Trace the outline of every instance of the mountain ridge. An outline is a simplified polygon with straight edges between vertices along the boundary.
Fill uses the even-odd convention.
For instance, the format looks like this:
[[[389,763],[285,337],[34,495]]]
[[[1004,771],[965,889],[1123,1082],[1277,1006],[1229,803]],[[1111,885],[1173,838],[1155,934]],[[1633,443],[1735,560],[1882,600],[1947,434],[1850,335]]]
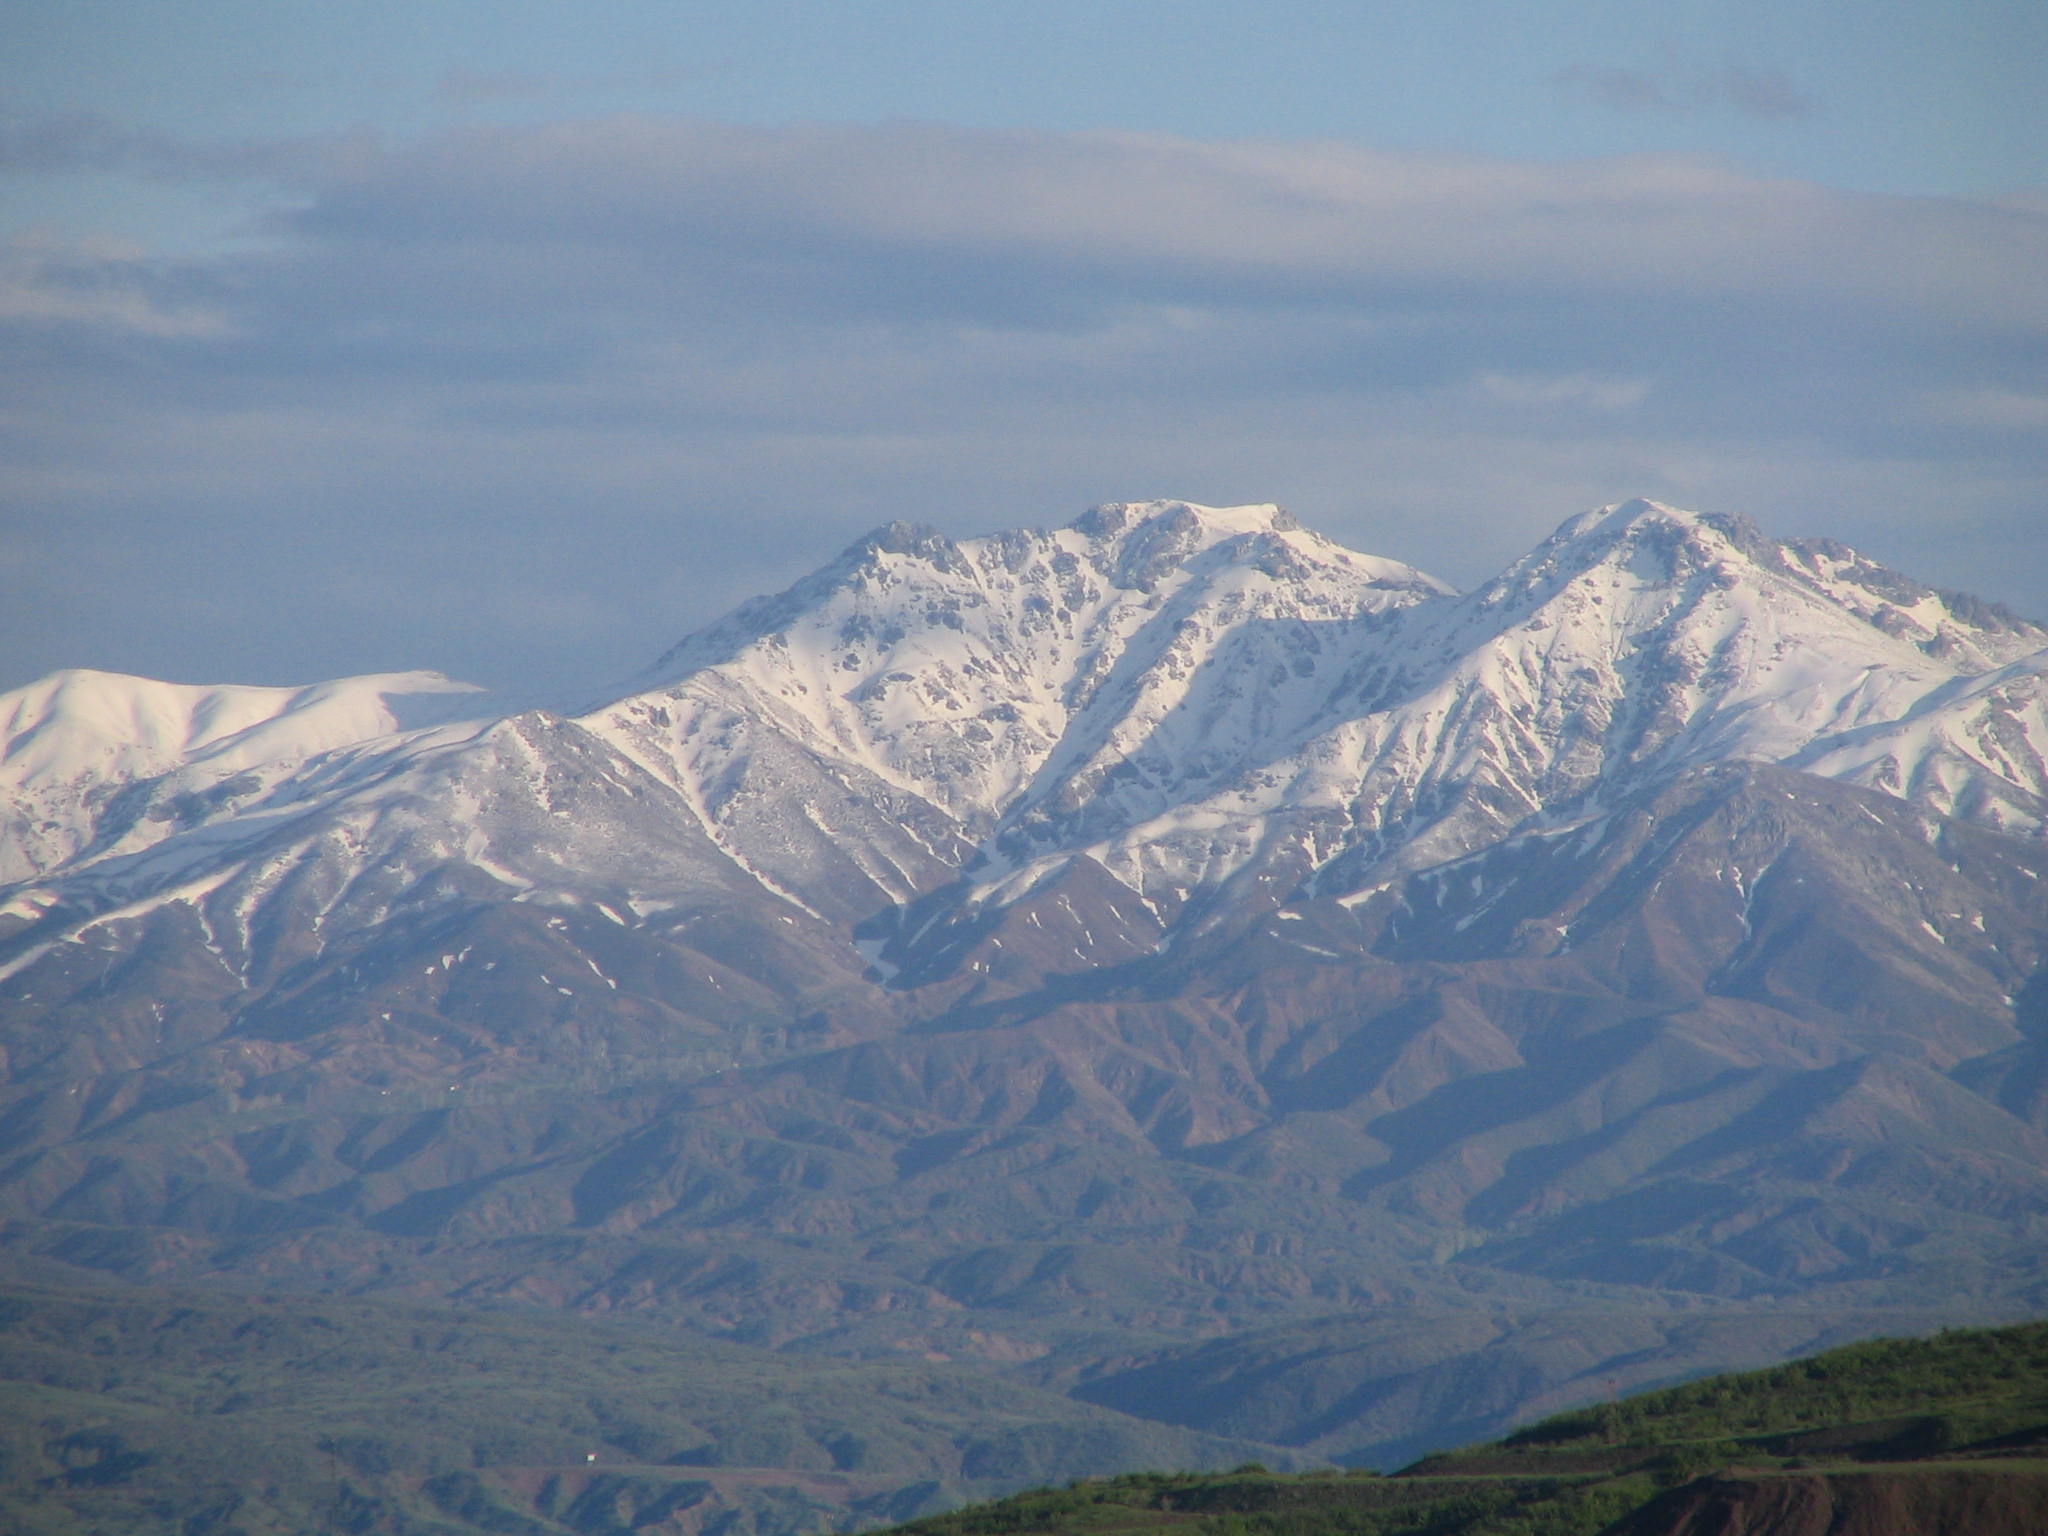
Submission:
[[[1171,727],[1191,706],[1158,680],[1180,682],[1187,671],[1259,676],[1260,656],[1196,657],[1186,638],[1211,607],[1225,609],[1223,638],[1243,649],[1253,621],[1275,611],[1319,652],[1326,638],[1304,625],[1323,615],[1348,628],[1379,614],[1410,619],[1383,634],[1368,622],[1366,644],[1334,665],[1336,689],[1320,683],[1292,723],[1257,715],[1237,732],[1264,748],[1277,740],[1292,742],[1305,761],[1288,783],[1293,805],[1349,804],[1385,820],[1389,802],[1428,791],[1412,772],[1380,790],[1347,763],[1394,757],[1434,761],[1503,751],[1500,742],[1474,742],[1469,716],[1497,714],[1503,701],[1530,705],[1542,729],[1544,710],[1607,718],[1614,736],[1615,687],[1590,692],[1565,685],[1553,699],[1505,697],[1544,671],[1582,673],[1595,658],[1614,666],[1619,645],[1610,633],[1633,636],[1635,650],[1655,642],[1662,662],[1678,661],[1682,682],[1697,691],[1709,664],[1728,672],[1783,670],[1782,651],[1810,636],[1814,624],[1794,624],[1795,633],[1756,633],[1767,614],[1720,612],[1714,647],[1685,629],[1699,627],[1695,610],[1749,578],[1776,583],[1769,596],[1797,595],[1838,642],[1847,623],[1856,625],[1852,638],[1881,657],[1884,688],[1838,686],[1834,718],[1799,718],[1799,689],[1822,695],[1823,681],[1796,677],[1774,695],[1733,699],[1739,709],[1709,709],[1691,729],[1710,728],[1725,738],[1691,742],[1691,757],[1749,756],[1823,769],[1953,810],[1968,799],[1967,816],[2022,830],[2038,825],[2048,771],[2042,768],[2043,653],[2048,632],[1986,605],[1949,600],[1835,546],[1776,544],[1736,519],[1683,512],[1638,500],[1576,517],[1501,577],[1462,597],[1407,566],[1343,552],[1274,508],[1204,509],[1185,503],[1107,504],[1053,535],[1019,533],[957,543],[933,532],[893,524],[854,544],[840,559],[775,599],[759,599],[673,648],[619,700],[575,718],[637,764],[674,783],[717,776],[678,758],[673,742],[647,726],[650,712],[684,702],[716,719],[721,707],[767,717],[795,751],[830,760],[836,772],[874,774],[898,794],[915,794],[949,818],[977,845],[965,862],[982,868],[981,893],[994,893],[1030,861],[1031,849],[1051,836],[1132,882],[1134,846],[1157,846],[1185,833],[1158,821],[1178,804],[1228,817],[1232,795],[1200,794],[1203,785],[1234,779],[1235,801],[1244,802],[1244,774],[1261,772],[1250,740],[1221,755],[1212,742],[1231,706],[1245,706],[1241,687],[1203,713],[1193,734],[1211,744],[1199,751]],[[403,732],[388,706],[364,711],[362,704],[398,693],[454,693],[462,687],[421,673],[350,679],[299,690],[193,690],[179,685],[127,686],[130,722],[144,700],[289,698],[281,721],[314,717],[315,735],[278,743],[269,760],[309,759]],[[6,697],[8,790],[28,802],[52,768],[28,761],[37,736],[91,734],[88,710],[22,721],[40,696],[63,691],[62,675]],[[1974,732],[1975,755],[1949,750],[1935,769],[1901,763],[1897,750],[1879,756],[1880,739],[1913,728],[1930,731],[1929,718],[1983,713],[1988,701],[1997,708],[1997,730]],[[1623,545],[1627,561],[1665,560],[1645,590],[1683,596],[1678,610],[1635,614],[1619,627],[1586,610],[1632,594],[1622,588],[1614,554]],[[962,603],[990,607],[992,576],[1012,579],[1021,568],[1037,582],[1006,581],[1003,593],[1019,612],[997,615],[984,644],[954,655],[934,646],[934,637],[963,635]],[[1050,625],[1038,624],[1037,667],[1021,667],[1013,660],[1021,630],[1050,607],[1044,590],[1063,586],[1084,624],[1045,638]],[[1634,757],[1661,744],[1659,710],[1699,712],[1699,701],[1671,697],[1635,706],[1647,718],[1626,722],[1642,740],[1611,743]],[[1072,710],[1102,688],[1116,691],[1119,664],[1141,691],[1108,723],[1091,726]],[[108,779],[162,778],[169,768],[190,769],[200,752],[166,755],[159,746],[153,759],[102,770]],[[1578,762],[1594,745],[1566,739],[1549,770],[1562,785],[1601,774],[1599,765]],[[1433,650],[1451,665],[1434,683],[1389,659],[1390,652],[1413,656]],[[1178,776],[1145,792],[1125,789],[1107,780],[1143,778],[1168,754],[1177,762]],[[1204,556],[1219,560],[1231,588],[1219,593],[1188,572]],[[1529,645],[1502,634],[1517,629],[1553,629],[1538,666]],[[1499,830],[1483,814],[1481,830],[1444,828],[1421,851],[1426,858],[1444,841]],[[1158,612],[1161,581],[1197,588],[1181,597],[1181,611]],[[1276,558],[1289,603],[1276,590],[1246,591]],[[75,761],[60,788],[76,793],[91,789],[92,767]],[[317,718],[330,700],[349,700],[354,719],[331,726]],[[1298,675],[1320,680],[1325,666],[1297,652],[1287,658]],[[790,651],[792,625],[813,654],[798,677]],[[261,743],[252,743],[232,761],[240,769],[263,761]],[[1630,677],[1613,679],[1638,696],[1659,684]],[[899,565],[941,578],[939,586],[911,582]],[[737,672],[734,664],[750,651],[774,653]],[[912,876],[887,894],[900,901],[919,884]],[[18,828],[11,840],[20,850],[34,846],[28,828]],[[890,610],[891,589],[909,583],[913,590],[893,600],[906,612]],[[1277,687],[1281,680],[1266,657],[1264,679]],[[1137,894],[1158,900],[1141,873]],[[1139,646],[1135,660],[1121,656],[1125,645]],[[1767,640],[1781,657],[1760,657]],[[1581,591],[1597,575],[1603,591]],[[1369,854],[1353,853],[1352,863],[1373,862]],[[211,788],[232,775],[225,764]],[[1049,821],[1079,824],[1049,831]],[[674,672],[674,681],[642,685]],[[162,813],[168,792],[151,808]],[[1675,623],[1680,634],[1657,635]],[[1505,625],[1491,615],[1506,608]],[[1754,654],[1730,656],[1738,645]],[[1638,675],[1645,663],[1628,657]],[[1378,730],[1364,723],[1385,716]],[[1730,569],[1738,557],[1749,571]],[[1093,557],[1085,565],[1076,544]]]

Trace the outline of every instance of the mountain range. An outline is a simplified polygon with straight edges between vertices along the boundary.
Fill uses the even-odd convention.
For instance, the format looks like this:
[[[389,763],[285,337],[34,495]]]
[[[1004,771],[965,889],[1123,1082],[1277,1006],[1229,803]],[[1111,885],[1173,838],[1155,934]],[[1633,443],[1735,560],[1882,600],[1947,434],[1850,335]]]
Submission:
[[[937,1361],[1104,1411],[1310,1456],[1379,1464],[1614,1390],[1911,1327],[2048,1311],[2048,629],[1992,605],[1925,586],[1833,542],[1774,540],[1745,519],[1634,501],[1576,517],[1489,583],[1463,594],[1407,565],[1346,550],[1273,507],[1105,504],[1066,527],[961,540],[899,522],[677,645],[639,676],[570,709],[521,709],[427,672],[282,688],[188,686],[70,671],[0,697],[0,1255],[18,1278],[196,1284],[605,1314],[790,1356]]]

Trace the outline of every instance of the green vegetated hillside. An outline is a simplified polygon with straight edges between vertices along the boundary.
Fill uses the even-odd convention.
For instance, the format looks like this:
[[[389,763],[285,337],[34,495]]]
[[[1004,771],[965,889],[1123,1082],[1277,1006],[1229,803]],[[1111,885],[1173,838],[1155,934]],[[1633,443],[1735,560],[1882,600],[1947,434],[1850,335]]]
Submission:
[[[542,1314],[283,1296],[20,1285],[0,1286],[0,1529],[13,1535],[293,1536],[328,1531],[405,1536],[784,1532],[877,1524],[1050,1479],[1150,1465],[1229,1465],[1262,1448],[1146,1421],[936,1362],[878,1363],[792,1357],[635,1326]]]
[[[1865,1343],[1777,1368],[1709,1379],[1551,1417],[1502,1441],[1430,1457],[1396,1474],[1267,1472],[1288,1453],[1152,1423],[938,1362],[873,1363],[791,1355],[556,1315],[267,1295],[14,1284],[0,1289],[0,1528],[25,1535],[299,1533],[730,1536],[879,1525],[1039,1481],[1069,1484],[918,1520],[914,1536],[1109,1536],[1179,1527],[1179,1536],[1566,1536],[1570,1533],[1910,1532],[1951,1529],[1987,1536],[2048,1528],[2048,1323]],[[1238,1470],[1128,1473],[1130,1467],[1232,1466]]]
[[[1716,1377],[1554,1416],[1497,1442],[1427,1458],[1394,1475],[1331,1471],[1282,1476],[1252,1463],[1223,1474],[1140,1474],[1045,1489],[913,1522],[891,1536],[1366,1536],[1886,1536],[1950,1532],[1981,1536],[2032,1536],[2048,1527],[2048,1322],[1999,1329],[1954,1331],[1926,1340],[1876,1340],[1767,1370]]]

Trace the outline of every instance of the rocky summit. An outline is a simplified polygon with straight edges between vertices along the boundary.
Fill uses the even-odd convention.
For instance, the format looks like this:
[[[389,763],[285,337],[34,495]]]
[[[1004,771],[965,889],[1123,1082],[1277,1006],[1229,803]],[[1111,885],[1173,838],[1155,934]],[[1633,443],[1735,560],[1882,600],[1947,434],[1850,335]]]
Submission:
[[[1865,1335],[2048,1311],[2048,631],[1991,605],[1926,587],[1834,543],[1777,541],[1744,520],[1635,501],[1582,515],[1475,592],[1338,546],[1274,507],[1108,504],[1061,528],[962,540],[892,523],[780,595],[747,603],[587,709],[513,711],[432,673],[357,678],[302,688],[198,687],[71,671],[0,698],[0,1217],[7,1266],[39,1284],[78,1278],[612,1314],[732,1350],[944,1365],[1079,1415],[1376,1464],[1617,1390]]]

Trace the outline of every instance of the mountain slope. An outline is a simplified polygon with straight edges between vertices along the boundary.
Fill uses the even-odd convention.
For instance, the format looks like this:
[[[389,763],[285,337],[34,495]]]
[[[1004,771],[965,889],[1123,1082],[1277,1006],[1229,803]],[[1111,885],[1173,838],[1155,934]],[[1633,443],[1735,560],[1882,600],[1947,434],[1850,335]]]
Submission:
[[[1473,594],[1312,535],[1275,508],[1105,506],[1065,528],[960,540],[893,524],[783,594],[744,605],[590,711],[491,713],[489,698],[413,673],[295,690],[204,689],[72,673],[0,701],[12,882],[0,888],[0,1254],[57,1271],[636,1313],[725,1341],[858,1358],[932,1357],[1181,1426],[1381,1462],[1616,1380],[1775,1354],[1886,1324],[1998,1319],[2041,1309],[2048,1214],[2048,631],[1821,544],[1774,542],[1741,520],[1634,502],[1582,516]],[[1625,1319],[1571,1344],[1559,1318]]]

